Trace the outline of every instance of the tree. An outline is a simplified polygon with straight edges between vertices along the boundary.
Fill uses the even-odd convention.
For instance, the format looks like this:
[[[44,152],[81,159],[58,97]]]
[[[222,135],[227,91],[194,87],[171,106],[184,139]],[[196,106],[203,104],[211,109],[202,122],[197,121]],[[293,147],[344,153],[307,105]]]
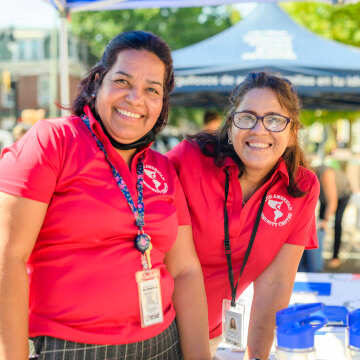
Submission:
[[[240,16],[238,11],[228,6],[213,7],[148,9],[141,9],[110,11],[80,12],[72,15],[71,24],[72,32],[87,41],[93,55],[99,58],[109,40],[117,34],[129,30],[142,30],[152,32],[162,37],[170,46],[173,50],[184,47],[202,40],[224,30],[240,20]]]
[[[321,36],[347,44],[360,47],[360,3],[345,5],[334,5],[310,2],[292,2],[290,3],[282,3],[282,7],[300,24]]]

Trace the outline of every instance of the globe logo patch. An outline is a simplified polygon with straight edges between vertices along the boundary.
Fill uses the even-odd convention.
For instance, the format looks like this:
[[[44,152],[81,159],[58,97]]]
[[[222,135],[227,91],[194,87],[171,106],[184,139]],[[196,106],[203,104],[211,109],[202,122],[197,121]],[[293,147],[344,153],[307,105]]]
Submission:
[[[291,220],[292,216],[292,207],[288,199],[280,195],[275,194],[273,195],[267,195],[263,211],[261,217],[266,223],[272,226],[277,227],[283,226],[287,224]]]
[[[168,185],[164,177],[159,170],[154,167],[150,165],[144,165],[144,184],[150,189],[155,192],[160,194],[164,194],[167,193],[168,189]]]

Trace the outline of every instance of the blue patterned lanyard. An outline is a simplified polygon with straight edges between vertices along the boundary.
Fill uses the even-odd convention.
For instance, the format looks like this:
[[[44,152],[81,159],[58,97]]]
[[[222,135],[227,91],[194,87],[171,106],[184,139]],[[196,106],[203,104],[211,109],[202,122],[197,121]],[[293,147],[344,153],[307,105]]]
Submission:
[[[107,153],[103,144],[94,133],[91,128],[89,120],[87,116],[84,114],[80,116],[80,117],[90,131],[93,137],[97,144],[104,154],[106,159],[111,167],[112,173],[117,184],[119,188],[125,197],[131,210],[133,213],[135,218],[135,222],[139,229],[138,234],[135,240],[135,245],[137,249],[143,253],[150,247],[150,243],[151,239],[150,236],[144,233],[143,228],[145,224],[144,219],[143,187],[144,177],[144,168],[142,158],[139,158],[137,165],[137,182],[138,202],[138,206],[136,210],[136,208],[128,188],[125,182],[120,174],[112,163]]]

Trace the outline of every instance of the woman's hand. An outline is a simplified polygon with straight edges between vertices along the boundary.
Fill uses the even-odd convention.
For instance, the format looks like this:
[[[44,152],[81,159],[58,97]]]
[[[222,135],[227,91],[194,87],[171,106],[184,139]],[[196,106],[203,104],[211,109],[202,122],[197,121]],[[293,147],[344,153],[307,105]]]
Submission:
[[[247,349],[244,360],[255,358],[266,360],[268,359],[274,337],[275,321],[276,312],[288,306],[290,299],[296,274],[301,257],[303,253],[304,247],[290,244],[284,244],[274,260],[254,282],[254,295],[252,303],[248,333]]]
[[[191,225],[179,227],[177,239],[171,250],[166,255],[164,261],[170,273],[174,279],[174,286],[173,301],[176,312],[176,318],[180,339],[182,352],[185,360],[210,360],[208,317],[206,297],[201,266],[197,257],[193,242]]]

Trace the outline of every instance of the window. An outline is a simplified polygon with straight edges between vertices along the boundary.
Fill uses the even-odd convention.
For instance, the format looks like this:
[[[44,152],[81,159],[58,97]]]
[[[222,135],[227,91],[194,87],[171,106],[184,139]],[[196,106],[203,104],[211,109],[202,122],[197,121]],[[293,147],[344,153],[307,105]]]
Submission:
[[[39,76],[41,77],[38,77],[37,89],[38,87],[37,96],[38,107],[46,107],[49,105],[50,97],[50,88],[49,77],[47,76]]]
[[[2,107],[7,109],[11,109],[15,107],[15,97],[14,90],[9,91],[11,92],[6,92],[3,86],[2,85],[1,92],[1,101]]]

